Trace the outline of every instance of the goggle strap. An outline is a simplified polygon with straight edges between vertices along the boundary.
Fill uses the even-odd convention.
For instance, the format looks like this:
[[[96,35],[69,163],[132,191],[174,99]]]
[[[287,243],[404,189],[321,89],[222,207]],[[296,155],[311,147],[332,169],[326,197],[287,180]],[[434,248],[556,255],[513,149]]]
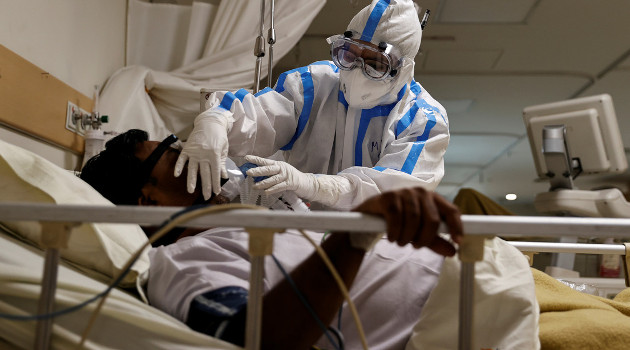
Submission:
[[[178,140],[177,136],[171,134],[161,142],[156,148],[140,165],[138,181],[138,185],[141,187],[147,182],[150,176],[153,169],[163,154],[172,144]]]

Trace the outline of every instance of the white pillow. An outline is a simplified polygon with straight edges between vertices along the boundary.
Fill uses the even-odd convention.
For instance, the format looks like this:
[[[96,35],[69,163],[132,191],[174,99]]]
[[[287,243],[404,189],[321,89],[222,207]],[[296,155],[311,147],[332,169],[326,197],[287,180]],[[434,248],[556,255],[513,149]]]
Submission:
[[[536,298],[534,281],[529,264],[523,254],[511,245],[498,238],[485,240],[483,261],[475,263],[473,338],[471,349],[522,349],[527,350],[540,348],[538,333],[539,307]],[[420,319],[414,328],[405,350],[438,349],[456,349],[458,345],[459,290],[461,263],[457,257],[445,258],[438,281],[421,312]]]
[[[113,205],[88,184],[70,172],[29,151],[0,140],[0,202],[35,202],[39,203]],[[72,230],[67,249],[60,249],[61,257],[82,268],[93,271],[111,278],[119,273],[129,258],[148,240],[139,225],[131,224],[101,224],[83,223]],[[20,236],[39,246],[40,242],[41,228],[39,222],[3,222],[3,224]],[[149,260],[146,249],[130,272],[120,284],[124,287],[133,286],[137,277],[149,269]]]

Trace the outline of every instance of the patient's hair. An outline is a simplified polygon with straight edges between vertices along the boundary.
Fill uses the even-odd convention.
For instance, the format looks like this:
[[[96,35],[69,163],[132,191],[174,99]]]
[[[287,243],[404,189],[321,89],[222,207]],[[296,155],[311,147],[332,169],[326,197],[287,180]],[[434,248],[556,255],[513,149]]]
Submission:
[[[148,140],[148,133],[142,130],[132,129],[113,138],[106,143],[105,150],[88,160],[81,172],[80,178],[92,186],[102,195],[113,203],[119,205],[138,205],[138,199],[141,195],[137,180],[140,173],[141,162],[135,155],[136,146],[137,144]]]

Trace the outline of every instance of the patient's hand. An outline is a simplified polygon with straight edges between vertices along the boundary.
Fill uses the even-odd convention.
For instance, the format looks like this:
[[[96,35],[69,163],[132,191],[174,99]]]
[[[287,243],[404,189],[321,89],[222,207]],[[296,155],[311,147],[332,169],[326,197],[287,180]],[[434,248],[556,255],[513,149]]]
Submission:
[[[420,187],[387,192],[369,199],[357,207],[354,211],[381,216],[387,221],[387,237],[392,242],[396,242],[401,246],[410,243],[417,248],[425,246],[444,256],[453,256],[457,250],[452,244],[440,236],[438,231],[441,221],[445,222],[449,229],[451,238],[454,242],[459,243],[463,232],[459,211],[457,207],[439,195]]]

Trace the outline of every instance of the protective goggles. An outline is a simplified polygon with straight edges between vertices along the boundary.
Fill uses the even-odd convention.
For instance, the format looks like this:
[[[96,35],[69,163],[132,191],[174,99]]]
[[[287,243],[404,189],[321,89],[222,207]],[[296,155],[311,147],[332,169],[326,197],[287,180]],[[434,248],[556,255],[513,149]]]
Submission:
[[[155,149],[140,165],[139,174],[137,179],[137,183],[140,189],[147,183],[151,175],[153,169],[159,160],[162,156],[169,148],[173,148],[181,150],[181,145],[178,141],[178,137],[173,134],[171,134],[162,141],[160,143]]]
[[[384,42],[380,42],[376,48],[372,46],[352,40],[352,38],[360,38],[360,34],[353,31],[348,31],[341,35],[335,35],[326,39],[331,46],[331,51],[332,59],[336,66],[343,70],[351,70],[360,65],[365,76],[372,80],[383,80],[389,77],[394,77],[402,63],[401,56],[393,46]]]

